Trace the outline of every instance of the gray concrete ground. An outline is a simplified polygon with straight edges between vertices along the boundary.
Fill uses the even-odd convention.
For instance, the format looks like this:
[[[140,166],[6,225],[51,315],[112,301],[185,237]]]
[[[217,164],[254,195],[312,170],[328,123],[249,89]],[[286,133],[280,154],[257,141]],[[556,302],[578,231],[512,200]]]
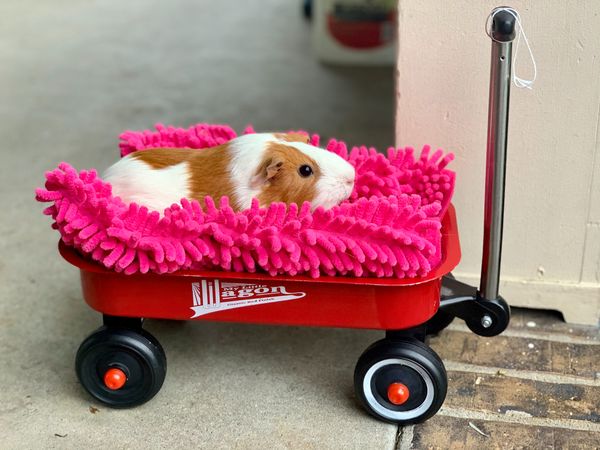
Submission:
[[[393,447],[398,428],[374,421],[353,405],[352,374],[356,358],[377,335],[370,332],[298,329],[220,324],[175,324],[150,322],[147,328],[158,336],[167,353],[169,365],[166,383],[154,401],[134,410],[114,411],[93,402],[77,383],[73,369],[75,352],[83,338],[100,324],[100,317],[82,302],[77,272],[59,257],[56,248],[58,234],[49,228],[50,220],[40,214],[43,206],[33,201],[33,189],[43,183],[43,173],[64,159],[78,168],[105,168],[117,158],[117,136],[123,129],[145,129],[158,122],[185,126],[202,121],[233,124],[238,129],[251,122],[260,130],[306,129],[360,144],[390,145],[393,141],[393,70],[327,68],[318,64],[311,54],[309,25],[302,20],[299,2],[261,1],[228,3],[212,1],[119,1],[85,2],[70,0],[47,2],[6,0],[0,3],[0,174],[0,199],[4,212],[0,221],[0,448],[134,448],[388,447]]]
[[[100,317],[82,302],[77,271],[61,260],[56,249],[57,236],[33,199],[33,189],[43,182],[43,172],[64,160],[79,168],[104,168],[117,158],[116,136],[124,129],[144,129],[158,121],[185,126],[199,121],[226,122],[239,128],[252,121],[258,129],[304,128],[359,144],[390,145],[393,140],[393,82],[391,69],[345,69],[320,66],[311,55],[308,25],[301,20],[298,2],[264,1],[243,2],[171,1],[84,2],[72,0],[45,2],[4,0],[0,5],[0,207],[0,309],[0,448],[11,448],[269,448],[597,448],[600,437],[600,385],[597,362],[599,344],[598,330],[569,327],[553,316],[518,312],[505,336],[491,339],[479,338],[458,323],[430,342],[444,359],[449,373],[449,395],[440,413],[424,425],[401,428],[374,421],[354,404],[352,373],[357,357],[381,333],[364,331],[149,321],[146,328],[162,342],[168,357],[168,374],[163,388],[151,402],[132,410],[113,410],[96,403],[80,388],[74,373],[74,355],[82,339],[100,324]]]

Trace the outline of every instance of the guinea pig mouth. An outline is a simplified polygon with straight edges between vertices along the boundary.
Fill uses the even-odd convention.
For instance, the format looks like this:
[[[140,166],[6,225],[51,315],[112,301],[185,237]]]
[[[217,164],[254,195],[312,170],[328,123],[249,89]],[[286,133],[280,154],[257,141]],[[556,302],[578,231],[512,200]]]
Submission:
[[[349,199],[354,189],[354,182],[350,182],[347,180],[337,179],[333,180],[329,179],[317,188],[320,193],[313,201],[313,209],[320,206],[326,209],[329,209],[334,207]]]
[[[354,183],[351,184],[353,185],[345,185],[344,188],[345,188],[344,195],[340,201],[343,201],[348,199],[351,195],[353,191],[354,187]]]
[[[344,186],[340,186],[340,191],[344,193],[341,195],[333,195],[327,202],[327,209],[338,205],[347,200],[351,196],[353,189],[353,184],[350,188],[346,185],[342,185]]]

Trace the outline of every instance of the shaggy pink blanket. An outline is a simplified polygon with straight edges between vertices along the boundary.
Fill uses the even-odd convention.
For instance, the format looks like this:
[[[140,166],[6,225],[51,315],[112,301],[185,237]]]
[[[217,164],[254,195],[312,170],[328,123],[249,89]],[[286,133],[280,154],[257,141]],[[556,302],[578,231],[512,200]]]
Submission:
[[[450,201],[456,175],[445,167],[454,157],[439,150],[430,155],[430,147],[424,147],[419,158],[415,157],[413,149],[388,149],[387,157],[372,148],[355,147],[348,153],[346,143],[332,139],[325,147],[349,161],[356,169],[355,189],[349,200],[329,210],[318,208],[311,213],[310,205],[276,204],[261,209],[255,201],[250,209],[236,213],[230,207],[226,197],[216,204],[210,198],[204,211],[196,201],[185,200],[165,210],[163,217],[141,205],[124,203],[111,195],[111,186],[100,179],[94,170],[78,172],[65,162],[47,173],[45,189],[36,189],[37,201],[53,203],[43,211],[54,219],[52,226],[60,232],[63,241],[104,266],[126,274],[153,272],[163,273],[186,269],[216,269],[254,272],[258,270],[276,274],[343,275],[385,277],[416,277],[425,275],[441,261],[441,219]],[[186,129],[156,125],[156,131],[126,132],[121,135],[121,155],[155,147],[187,147],[201,149],[221,144],[235,137],[235,131],[228,126],[199,124]],[[311,144],[319,145],[319,136],[311,135]],[[244,133],[254,132],[250,126]]]

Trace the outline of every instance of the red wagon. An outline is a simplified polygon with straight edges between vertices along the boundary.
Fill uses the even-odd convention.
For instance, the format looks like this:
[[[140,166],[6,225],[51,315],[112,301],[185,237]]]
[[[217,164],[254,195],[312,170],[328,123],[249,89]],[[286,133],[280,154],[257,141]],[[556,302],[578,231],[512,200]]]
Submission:
[[[434,415],[443,403],[447,388],[447,377],[442,360],[424,343],[426,334],[440,332],[455,316],[464,319],[470,329],[479,335],[492,336],[501,333],[508,325],[510,314],[509,305],[498,295],[504,192],[504,179],[512,41],[515,36],[515,16],[503,9],[492,13],[492,58],[486,190],[484,253],[481,285],[479,290],[455,281],[450,274],[460,259],[460,248],[454,207],[450,205],[442,222],[442,260],[440,265],[425,277],[409,279],[284,276],[229,272],[183,271],[163,275],[151,274],[123,275],[103,268],[83,258],[73,249],[59,242],[60,253],[67,261],[80,269],[84,300],[94,309],[103,314],[105,324],[84,340],[77,353],[76,369],[79,380],[93,397],[113,407],[128,407],[146,402],[158,392],[166,375],[166,356],[159,342],[142,327],[143,318],[222,321],[286,325],[341,327],[386,330],[386,337],[367,348],[357,362],[354,377],[356,396],[367,411],[380,419],[401,424],[420,422]]]

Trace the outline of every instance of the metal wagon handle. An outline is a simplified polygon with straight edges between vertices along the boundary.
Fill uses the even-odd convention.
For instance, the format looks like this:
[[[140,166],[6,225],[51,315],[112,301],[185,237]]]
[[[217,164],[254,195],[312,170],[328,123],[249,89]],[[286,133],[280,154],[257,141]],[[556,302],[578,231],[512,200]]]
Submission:
[[[462,318],[470,329],[479,335],[492,336],[499,334],[507,328],[510,318],[510,309],[507,303],[499,294],[499,287],[504,209],[509,104],[512,68],[512,45],[516,35],[517,13],[510,8],[501,7],[493,9],[488,19],[492,21],[489,33],[492,42],[489,97],[486,169],[483,248],[480,285],[479,290],[449,277],[444,278],[440,307],[441,313]]]
[[[490,35],[492,42],[488,119],[485,198],[483,252],[479,293],[482,298],[488,300],[494,300],[498,298],[499,286],[504,208],[508,123],[510,91],[512,66],[512,43],[515,38],[516,18],[516,13],[511,13],[509,8],[497,8],[491,12],[492,21]]]

